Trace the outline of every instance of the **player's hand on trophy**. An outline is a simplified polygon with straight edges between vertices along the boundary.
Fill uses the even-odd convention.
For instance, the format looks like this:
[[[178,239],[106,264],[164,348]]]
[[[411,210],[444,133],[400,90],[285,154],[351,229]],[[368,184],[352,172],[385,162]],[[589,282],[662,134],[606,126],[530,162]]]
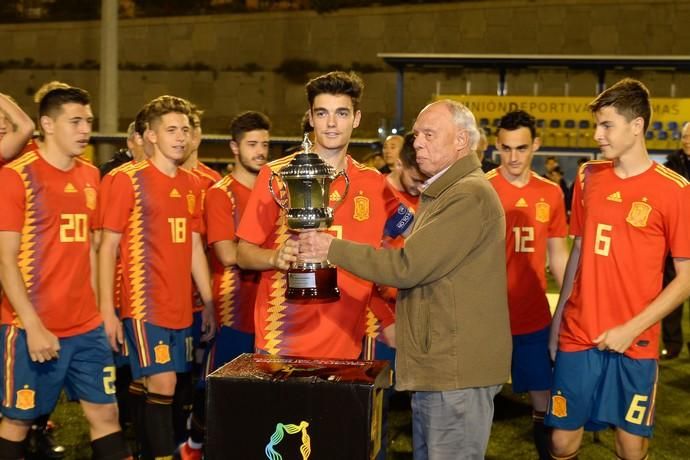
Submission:
[[[58,357],[60,348],[60,344],[58,338],[47,329],[40,321],[32,327],[26,327],[27,346],[32,361],[42,363]]]
[[[279,270],[288,270],[293,262],[297,262],[298,250],[298,242],[292,239],[288,239],[271,255],[270,264]]]
[[[607,351],[620,353],[624,353],[631,345],[633,341],[638,334],[629,327],[624,324],[623,325],[617,326],[604,332],[595,339],[594,342],[600,351]]]
[[[319,262],[327,260],[328,252],[331,242],[336,237],[326,232],[317,231],[302,231],[299,235],[299,259],[308,262]]]

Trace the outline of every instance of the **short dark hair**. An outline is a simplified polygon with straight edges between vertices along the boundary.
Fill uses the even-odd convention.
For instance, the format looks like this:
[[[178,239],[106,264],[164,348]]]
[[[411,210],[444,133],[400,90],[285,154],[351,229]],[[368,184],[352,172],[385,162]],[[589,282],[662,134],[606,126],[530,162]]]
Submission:
[[[536,123],[536,118],[525,111],[521,110],[517,110],[506,113],[503,117],[500,118],[497,129],[497,135],[500,128],[509,131],[513,131],[523,127],[529,129],[532,139],[537,138]]]
[[[321,94],[346,95],[351,98],[354,110],[358,110],[364,87],[364,83],[358,75],[353,72],[333,71],[310,80],[305,86],[310,108],[312,108],[316,96]]]
[[[270,131],[271,125],[270,119],[263,113],[256,111],[246,111],[236,116],[230,123],[230,133],[232,140],[239,143],[244,135],[248,132],[256,130],[263,130]]]
[[[404,140],[401,151],[400,150],[399,158],[404,168],[412,168],[419,169],[416,158],[416,151],[414,145],[415,137],[413,133],[409,133],[404,136]]]
[[[646,131],[649,125],[652,113],[649,90],[643,83],[637,80],[629,78],[626,78],[619,81],[615,84],[598,95],[588,106],[591,112],[595,113],[606,107],[613,107],[629,122],[638,117],[642,117],[644,122],[644,131]]]
[[[91,102],[89,93],[87,91],[77,87],[73,87],[64,83],[57,81],[53,81],[43,85],[35,94],[34,99],[39,105],[39,109],[38,114],[39,118],[43,116],[48,116],[53,117],[60,112],[64,104],[75,103],[83,105],[87,105]]]
[[[184,99],[174,96],[165,95],[157,97],[151,101],[144,107],[142,116],[147,129],[151,128],[153,122],[158,120],[163,116],[169,113],[178,113],[186,115],[189,118],[191,114],[191,108],[189,102]]]
[[[39,137],[42,141],[44,134],[40,121],[41,117],[46,116],[54,118],[62,112],[62,106],[69,103],[74,103],[84,105],[90,105],[90,94],[85,90],[77,87],[73,87],[65,83],[57,81],[52,81],[41,86],[34,96],[34,101],[39,105],[38,114],[39,123],[38,124],[40,134]]]

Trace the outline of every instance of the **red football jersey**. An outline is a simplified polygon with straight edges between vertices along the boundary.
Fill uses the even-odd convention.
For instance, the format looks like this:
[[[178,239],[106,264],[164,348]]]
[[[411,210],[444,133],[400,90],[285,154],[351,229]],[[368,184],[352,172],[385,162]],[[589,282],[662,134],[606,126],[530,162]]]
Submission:
[[[103,229],[103,211],[108,204],[110,189],[114,175],[122,169],[134,164],[134,160],[114,168],[102,177],[99,192],[99,198],[96,219],[96,229]],[[116,314],[120,317],[120,310],[123,300],[122,286],[123,272],[122,265],[118,251],[117,260],[117,265],[114,276],[114,306],[116,310]]]
[[[567,228],[563,193],[557,184],[532,172],[529,182],[523,187],[517,187],[506,180],[498,167],[485,175],[498,194],[505,212],[506,222],[506,251],[509,309],[512,335],[517,335],[531,333],[547,327],[551,320],[550,308],[546,296],[546,283],[545,269],[548,238],[567,237]]]
[[[196,167],[191,169],[191,172],[197,177],[200,188],[200,207],[201,205],[200,211],[203,216],[206,199],[206,194],[208,189],[221,179],[220,174],[211,168],[199,161],[198,162]],[[192,307],[194,312],[198,312],[204,310],[204,305],[195,283],[192,280]],[[203,238],[206,239],[206,229],[205,220],[201,219],[201,233]]]
[[[594,347],[593,340],[605,331],[624,323],[644,310],[661,291],[664,260],[669,250],[675,258],[690,258],[690,187],[683,177],[667,168],[655,163],[642,174],[624,179],[617,177],[611,161],[592,161],[582,166],[575,183],[571,219],[571,233],[582,238],[579,264],[572,291],[564,310],[559,343],[560,350],[577,351]],[[634,359],[658,358],[659,323],[639,335],[625,354]]]
[[[270,353],[290,356],[353,359],[360,356],[366,308],[371,294],[372,284],[338,268],[338,283],[341,293],[340,300],[333,302],[311,301],[307,303],[295,303],[285,299],[287,273],[273,270],[263,270],[255,306],[256,347]],[[330,205],[336,207],[333,226],[328,230],[338,237],[379,247],[387,216],[395,211],[398,202],[388,188],[384,177],[377,171],[359,164],[348,156],[346,172],[350,181],[349,191],[345,195],[345,181],[341,176],[330,185]],[[270,163],[261,169],[237,233],[238,237],[264,248],[277,248],[285,239],[297,237],[288,229],[284,213],[274,201],[268,189],[271,172],[278,171],[292,160],[292,155]],[[274,180],[274,190],[279,191],[278,183]]]
[[[21,232],[21,244],[18,257],[18,263],[29,298],[45,327],[58,337],[68,337],[92,330],[100,324],[101,320],[91,283],[90,238],[96,208],[99,177],[98,170],[86,161],[76,158],[74,167],[68,171],[59,170],[44,160],[38,150],[34,150],[9,163],[0,170],[0,181],[3,185],[3,197],[0,201],[0,231]],[[7,297],[3,296],[0,316],[3,324],[21,325]]]
[[[223,177],[215,170],[207,166],[199,161],[196,167],[191,170],[200,180],[200,185],[202,188],[202,190],[207,190]]]
[[[27,143],[19,154],[10,159],[5,159],[0,156],[0,168],[7,164],[11,161],[20,157],[26,153],[38,150],[38,145],[35,138],[31,138]]]
[[[192,232],[198,233],[201,226],[199,209],[200,205],[198,180],[189,172],[179,168],[175,177],[169,177],[157,169],[151,161],[127,164],[114,175],[108,193],[108,202],[103,211],[103,228],[123,234],[120,244],[120,257],[123,269],[122,292],[122,317],[146,321],[161,327],[180,329],[190,326],[192,322],[191,289]]]
[[[211,249],[211,263],[214,306],[216,311],[217,321],[220,326],[230,327],[250,334],[254,333],[254,305],[260,277],[260,272],[248,270],[241,270],[238,266],[224,267],[215,256],[215,252]],[[207,231],[207,237],[209,246],[218,241],[236,241],[236,229],[245,210],[251,193],[250,189],[228,175],[221,180],[208,190],[206,198],[205,215]]]

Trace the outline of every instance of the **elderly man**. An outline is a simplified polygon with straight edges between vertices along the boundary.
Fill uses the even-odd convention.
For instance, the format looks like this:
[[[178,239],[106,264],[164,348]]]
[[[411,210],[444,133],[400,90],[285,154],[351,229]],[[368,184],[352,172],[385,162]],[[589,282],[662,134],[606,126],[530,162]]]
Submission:
[[[493,399],[507,379],[510,371],[511,344],[506,293],[505,252],[505,218],[499,199],[482,172],[477,158],[473,151],[479,137],[473,114],[461,104],[447,99],[429,105],[421,111],[414,126],[417,161],[421,172],[430,177],[421,198],[413,230],[403,249],[380,249],[335,238],[323,232],[305,232],[300,236],[299,257],[309,260],[325,258],[360,277],[399,288],[397,307],[397,390],[412,390],[414,459],[419,460],[482,459],[487,446],[493,414]]]

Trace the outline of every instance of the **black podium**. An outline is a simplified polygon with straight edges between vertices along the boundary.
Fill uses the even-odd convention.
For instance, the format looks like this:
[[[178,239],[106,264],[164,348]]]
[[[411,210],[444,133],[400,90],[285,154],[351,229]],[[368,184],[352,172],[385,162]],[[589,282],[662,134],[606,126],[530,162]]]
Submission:
[[[382,404],[383,390],[391,385],[391,371],[387,361],[309,360],[257,354],[244,354],[209,375],[207,385],[207,423],[206,458],[212,460],[339,460],[373,460],[380,449]]]

